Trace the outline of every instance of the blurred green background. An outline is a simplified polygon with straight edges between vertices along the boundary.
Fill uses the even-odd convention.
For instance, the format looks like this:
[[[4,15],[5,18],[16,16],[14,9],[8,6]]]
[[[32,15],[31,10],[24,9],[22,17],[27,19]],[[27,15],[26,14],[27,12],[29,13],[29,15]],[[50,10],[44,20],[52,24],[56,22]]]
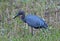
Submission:
[[[60,41],[60,0],[0,0],[0,41]],[[35,14],[40,17],[44,18],[48,24],[49,26],[50,32],[45,32],[44,34],[42,30],[34,30],[34,34],[35,32],[34,36],[31,36],[30,28],[26,23],[26,25],[18,18],[14,19],[16,20],[12,19],[14,15],[15,16],[17,13],[19,9],[20,11],[20,9],[24,10],[26,13],[26,15],[30,13]]]

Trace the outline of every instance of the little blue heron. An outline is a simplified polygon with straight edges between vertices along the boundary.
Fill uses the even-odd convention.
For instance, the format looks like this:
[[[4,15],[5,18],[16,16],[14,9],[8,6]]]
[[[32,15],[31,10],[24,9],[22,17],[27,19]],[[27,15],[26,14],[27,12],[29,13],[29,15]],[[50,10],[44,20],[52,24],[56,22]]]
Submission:
[[[20,16],[23,22],[27,23],[29,27],[30,25],[32,29],[33,28],[38,29],[41,28],[45,28],[45,30],[48,26],[46,22],[44,22],[46,21],[42,19],[42,18],[32,14],[25,15],[25,12],[23,10],[19,10],[18,14],[12,19],[14,19],[18,16]]]

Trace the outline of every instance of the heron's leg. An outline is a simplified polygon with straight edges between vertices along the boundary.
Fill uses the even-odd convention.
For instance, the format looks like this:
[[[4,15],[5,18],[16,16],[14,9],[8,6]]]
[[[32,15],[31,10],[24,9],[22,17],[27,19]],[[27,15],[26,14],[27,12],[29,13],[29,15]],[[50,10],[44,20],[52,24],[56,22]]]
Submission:
[[[33,37],[33,27],[31,27],[31,34]]]

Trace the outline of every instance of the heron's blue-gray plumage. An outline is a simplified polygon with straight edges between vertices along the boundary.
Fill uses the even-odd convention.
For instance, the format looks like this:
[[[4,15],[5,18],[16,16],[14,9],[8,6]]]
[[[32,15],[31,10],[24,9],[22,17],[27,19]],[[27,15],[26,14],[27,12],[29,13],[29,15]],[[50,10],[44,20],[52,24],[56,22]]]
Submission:
[[[26,15],[24,19],[27,24],[32,27],[37,28],[47,28],[48,27],[45,21],[41,18],[35,15],[29,14],[27,16]]]
[[[23,15],[21,17],[22,21],[23,21],[29,25],[30,26],[36,29],[43,28],[47,28],[49,26],[47,24],[42,18],[35,15],[29,14],[25,16],[25,12],[23,11],[19,11],[18,14],[13,18],[15,18],[20,15]]]

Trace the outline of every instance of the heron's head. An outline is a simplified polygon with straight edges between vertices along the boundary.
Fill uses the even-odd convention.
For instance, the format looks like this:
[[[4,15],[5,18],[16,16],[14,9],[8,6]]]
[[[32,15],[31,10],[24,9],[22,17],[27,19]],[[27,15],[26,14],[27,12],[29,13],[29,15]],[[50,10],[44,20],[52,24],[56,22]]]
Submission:
[[[25,15],[25,12],[22,10],[20,10],[17,15],[12,18],[15,19],[16,17]]]

